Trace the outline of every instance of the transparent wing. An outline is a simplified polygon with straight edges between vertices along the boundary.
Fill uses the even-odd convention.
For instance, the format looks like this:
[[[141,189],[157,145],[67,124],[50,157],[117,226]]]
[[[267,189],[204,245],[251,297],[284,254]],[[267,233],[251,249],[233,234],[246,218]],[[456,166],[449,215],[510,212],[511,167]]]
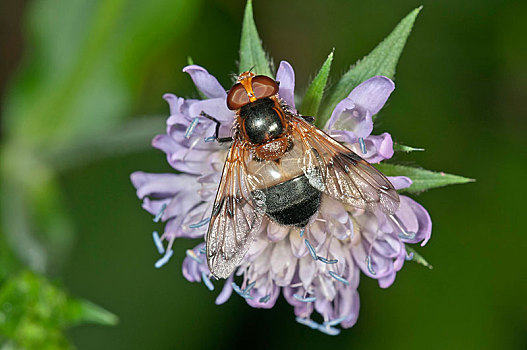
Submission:
[[[263,192],[255,188],[260,188],[257,177],[248,174],[246,164],[246,151],[239,140],[234,140],[224,165],[221,181],[217,193],[206,238],[206,252],[209,269],[214,276],[220,278],[227,278],[242,261],[260,227],[265,211],[265,198]]]
[[[355,153],[344,146],[316,127],[297,117],[291,118],[294,137],[303,143],[304,155],[301,166],[311,185],[327,195],[353,207],[371,210],[378,207],[389,214],[393,214],[399,207],[399,196],[391,183],[384,175]]]

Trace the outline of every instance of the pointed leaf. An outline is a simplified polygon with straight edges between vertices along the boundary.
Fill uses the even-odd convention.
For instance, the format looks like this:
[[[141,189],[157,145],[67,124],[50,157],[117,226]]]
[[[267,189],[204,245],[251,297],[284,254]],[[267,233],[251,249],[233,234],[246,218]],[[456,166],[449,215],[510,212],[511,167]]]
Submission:
[[[239,72],[249,71],[252,68],[255,73],[272,77],[269,63],[265,51],[263,50],[262,43],[259,37],[253,16],[252,0],[248,0],[245,10],[242,28],[240,47],[240,53]]]
[[[99,306],[86,300],[80,299],[70,299],[66,306],[66,316],[69,324],[74,325],[88,323],[109,326],[117,325],[118,321],[118,317],[114,314]]]
[[[426,149],[422,148],[416,148],[397,143],[394,143],[394,151],[403,152],[407,153],[415,151],[423,151]]]
[[[302,104],[300,110],[303,115],[310,116],[317,116],[319,108],[327,82],[333,58],[333,50],[328,56],[318,73],[311,83],[303,99]]]
[[[337,103],[343,99],[358,85],[362,82],[376,75],[383,75],[392,79],[394,78],[396,66],[407,39],[410,33],[415,20],[422,7],[422,6],[415,9],[407,15],[383,41],[367,56],[358,62],[346,73],[341,78],[333,90],[327,101],[325,109],[323,111],[320,125],[325,125]]]
[[[461,176],[449,174],[442,172],[435,172],[419,168],[386,163],[379,163],[374,166],[387,176],[408,176],[413,182],[411,186],[402,191],[414,192],[418,192],[438,187],[454,184],[461,184],[475,181],[474,179],[466,178]]]
[[[417,263],[429,268],[429,269],[433,269],[433,267],[423,256],[418,253],[412,248],[410,246],[406,245],[407,256],[408,255],[414,257],[410,260]]]

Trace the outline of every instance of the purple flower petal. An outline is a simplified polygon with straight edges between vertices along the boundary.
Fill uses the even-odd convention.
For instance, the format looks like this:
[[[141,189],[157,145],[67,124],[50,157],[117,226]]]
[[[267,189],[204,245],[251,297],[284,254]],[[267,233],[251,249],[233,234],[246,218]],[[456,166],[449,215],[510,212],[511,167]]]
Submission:
[[[326,226],[321,222],[316,221],[306,228],[303,238],[308,238],[310,243],[316,249],[320,248],[326,240],[327,236]],[[304,245],[305,247],[305,242]]]
[[[365,244],[363,243],[352,247],[352,253],[354,260],[364,274],[371,278],[378,279],[384,277],[389,274],[393,271],[393,266],[392,259],[383,256],[379,254],[373,248],[370,256],[371,258],[371,265],[375,274],[372,273],[368,267],[367,260],[368,253],[369,249],[369,243]]]
[[[220,305],[224,303],[229,299],[232,294],[233,289],[232,286],[233,279],[234,275],[232,275],[228,277],[228,278],[225,282],[222,290],[215,300],[215,305]]]
[[[234,112],[228,109],[225,103],[225,98],[214,98],[208,100],[200,101],[193,104],[189,107],[189,113],[191,117],[198,117],[200,118],[199,122],[206,125],[210,124],[215,126],[215,123],[203,117],[200,117],[200,113],[203,112],[213,117],[222,123],[228,125],[228,129],[232,128],[232,124],[234,121]],[[221,135],[224,136],[229,136],[227,135]]]
[[[291,247],[292,254],[297,258],[300,258],[304,256],[308,253],[308,249],[304,241],[306,237],[306,235],[305,234],[302,238],[297,232],[291,232],[289,239]]]
[[[210,98],[226,98],[226,91],[217,80],[215,77],[209,74],[207,70],[199,66],[195,65],[189,65],[182,70],[190,75],[194,83],[201,92],[206,96]]]
[[[407,188],[411,186],[413,182],[410,178],[403,176],[389,176],[387,177],[393,185],[396,190]]]
[[[396,273],[397,272],[393,271],[388,275],[379,279],[378,282],[380,287],[383,288],[387,288],[391,286],[395,280],[396,274]]]
[[[358,138],[356,134],[352,131],[343,130],[331,129],[327,129],[328,134],[333,138],[340,142],[347,143],[347,146],[351,148],[350,146],[355,144],[358,143]]]
[[[390,159],[394,155],[392,136],[388,133],[384,133],[380,135],[370,135],[364,138],[366,153],[361,149],[357,135],[353,131],[339,130],[334,129],[329,131],[329,134],[338,141],[346,143],[346,146],[370,163],[378,163],[386,159]]]
[[[387,233],[378,233],[375,241],[374,248],[377,253],[385,257],[390,258],[396,258],[400,253],[403,248],[404,250],[404,244],[400,241],[396,235]],[[373,233],[366,238],[370,241],[374,240]]]
[[[179,114],[181,113],[181,109],[185,101],[183,98],[179,98],[175,95],[173,94],[167,93],[163,95],[163,99],[164,99],[169,103],[170,113],[172,115]]]
[[[405,245],[403,243],[403,246],[399,255],[396,259],[394,263],[394,270],[397,271],[398,271],[403,267],[404,263],[406,260],[407,253]]]
[[[276,79],[279,83],[279,97],[285,101],[287,105],[294,109],[295,109],[294,94],[295,80],[295,76],[294,71],[291,65],[286,61],[281,61],[281,62],[276,75]]]
[[[193,282],[201,282],[201,276],[202,278],[201,272],[205,272],[207,275],[210,273],[206,263],[204,262],[201,264],[195,260],[187,256],[183,261],[182,270],[183,275],[188,281]],[[205,243],[201,243],[193,249],[195,255],[200,256],[200,249],[204,248]]]
[[[375,76],[357,86],[347,97],[337,104],[325,128],[327,130],[344,130],[353,132],[353,136],[349,137],[364,138],[369,136],[373,128],[372,116],[376,114],[383,106],[394,89],[394,84],[389,78],[382,76]]]
[[[413,243],[421,242],[421,246],[424,246],[428,241],[430,239],[432,226],[431,218],[425,208],[412,199],[406,196],[400,196],[401,202],[400,208],[395,215],[401,222],[407,231],[417,233],[413,240],[402,240],[406,242]]]
[[[152,141],[152,146],[162,151],[168,155],[174,153],[179,150],[183,148],[183,146],[176,142],[173,138],[166,134],[161,134],[163,135],[156,135]]]
[[[322,205],[319,212],[325,219],[329,219],[337,221],[343,224],[347,223],[349,219],[349,214],[341,203],[329,197],[325,197]]]
[[[352,90],[348,97],[358,105],[368,110],[372,116],[378,113],[379,111],[384,105],[395,88],[394,82],[390,79],[384,76],[375,76],[365,81]]]
[[[284,239],[289,232],[289,228],[287,227],[282,226],[271,221],[270,220],[267,226],[267,236],[270,241],[276,242],[281,240]]]
[[[250,291],[250,295],[254,298],[250,299],[246,299],[246,301],[251,307],[258,308],[268,309],[272,308],[275,304],[280,294],[280,288],[276,285],[275,285],[270,278],[269,281],[264,285],[255,287]],[[265,297],[270,296],[267,298]]]
[[[255,238],[248,251],[246,257],[247,260],[253,260],[253,258],[257,257],[266,249],[269,244],[269,243],[266,236],[266,232],[261,231]],[[265,225],[261,225],[263,226],[264,229]],[[266,231],[265,229],[263,230]]]
[[[306,318],[310,316],[313,310],[312,303],[307,303],[300,301],[293,296],[296,295],[304,295],[305,291],[302,287],[283,287],[283,293],[284,297],[288,303],[294,307],[294,311],[296,316]]]
[[[338,103],[333,111],[331,116],[326,125],[325,130],[344,130],[353,133],[347,137],[351,139],[360,137],[365,138],[371,134],[373,127],[372,115],[368,110],[357,104],[349,98],[346,98]]]
[[[274,281],[279,286],[285,286],[289,285],[294,275],[296,269],[297,263],[297,259],[293,255],[286,240],[282,240],[276,244],[272,252],[270,263]]]
[[[307,288],[313,281],[316,276],[316,266],[317,262],[307,255],[299,260],[299,269],[298,271],[299,277],[305,288]]]
[[[179,192],[189,188],[188,186],[195,188],[195,177],[184,174],[150,174],[142,172],[134,172],[131,176],[133,182],[137,189],[137,196],[142,199],[146,196],[151,196],[157,198],[163,198],[167,196],[172,196]]]
[[[347,290],[342,290],[342,296],[340,297],[341,303],[339,307],[339,314],[347,318],[340,323],[341,327],[346,328],[351,328],[357,321],[359,313],[360,305],[359,293],[355,290],[351,290],[351,296],[345,295],[343,293],[349,293],[349,289]]]
[[[367,159],[371,163],[377,163],[383,161],[381,160],[389,159],[394,155],[392,136],[388,133],[384,133],[378,136],[371,135],[366,138],[365,141],[367,152],[363,158]]]

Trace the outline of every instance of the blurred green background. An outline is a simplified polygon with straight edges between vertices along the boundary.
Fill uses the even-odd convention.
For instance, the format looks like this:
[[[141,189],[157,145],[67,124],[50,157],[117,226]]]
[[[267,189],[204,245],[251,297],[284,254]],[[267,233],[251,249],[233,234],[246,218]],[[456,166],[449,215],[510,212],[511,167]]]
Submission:
[[[297,92],[301,95],[331,49],[336,48],[331,77],[333,83],[355,61],[370,52],[411,9],[424,4],[399,63],[396,78],[396,89],[377,122],[375,133],[389,131],[397,141],[427,150],[397,157],[400,162],[475,178],[478,182],[433,190],[414,197],[429,210],[433,220],[432,240],[421,252],[434,266],[433,271],[408,262],[392,287],[382,291],[375,281],[363,277],[360,284],[361,312],[357,325],[332,338],[295,323],[292,308],[282,300],[271,310],[256,310],[234,295],[225,306],[214,306],[214,296],[203,285],[187,283],[180,272],[185,250],[196,244],[188,240],[176,241],[174,258],[160,271],[152,266],[159,256],[151,240],[151,230],[162,228],[142,208],[128,177],[132,171],[171,172],[162,152],[149,148],[151,136],[163,130],[168,107],[161,97],[167,91],[186,97],[198,96],[189,77],[181,71],[189,57],[212,72],[226,88],[231,84],[230,73],[236,73],[241,23],[245,2],[224,0],[116,0],[94,1],[68,0],[3,0],[0,6],[1,30],[0,87],[2,94],[2,174],[3,224],[1,242],[0,272],[10,270],[6,266],[30,265],[75,296],[83,297],[117,314],[121,321],[114,327],[87,325],[69,329],[68,336],[78,349],[230,349],[235,348],[370,349],[393,348],[416,349],[527,349],[527,263],[525,257],[527,235],[521,216],[526,208],[523,184],[526,168],[527,64],[527,3],[523,1],[378,1],[254,0],[254,15],[264,46],[276,62],[287,59],[296,70]]]

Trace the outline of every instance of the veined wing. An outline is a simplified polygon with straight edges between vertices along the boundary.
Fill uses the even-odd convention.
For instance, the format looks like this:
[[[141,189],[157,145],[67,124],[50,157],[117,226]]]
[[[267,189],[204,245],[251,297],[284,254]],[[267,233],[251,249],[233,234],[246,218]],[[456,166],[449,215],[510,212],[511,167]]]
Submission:
[[[242,261],[260,227],[265,211],[265,197],[258,184],[259,179],[247,172],[246,159],[247,151],[239,139],[235,139],[232,145],[225,162],[221,180],[217,193],[206,238],[206,252],[209,269],[214,276],[220,278],[227,278]]]
[[[399,197],[394,187],[384,175],[355,153],[344,146],[319,129],[298,117],[292,116],[291,119],[294,137],[302,142],[305,154],[301,166],[311,185],[333,198],[354,207],[372,210],[378,207],[388,214],[392,214],[399,208]]]

